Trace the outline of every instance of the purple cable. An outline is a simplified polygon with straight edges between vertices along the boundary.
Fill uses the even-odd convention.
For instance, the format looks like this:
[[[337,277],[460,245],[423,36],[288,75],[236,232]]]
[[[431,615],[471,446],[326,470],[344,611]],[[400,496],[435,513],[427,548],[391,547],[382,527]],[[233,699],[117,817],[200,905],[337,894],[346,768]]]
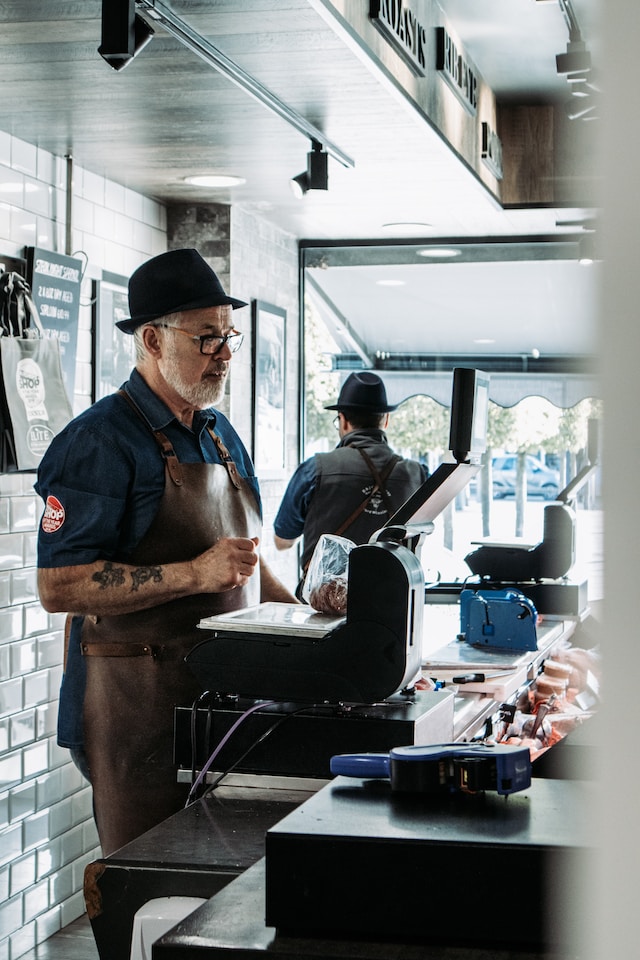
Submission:
[[[194,782],[190,790],[185,805],[185,809],[190,803],[193,795],[197,788],[202,782],[215,759],[235,731],[248,716],[257,710],[269,706],[274,705],[279,701],[266,701],[255,704],[239,717],[223,737],[210,756]]]

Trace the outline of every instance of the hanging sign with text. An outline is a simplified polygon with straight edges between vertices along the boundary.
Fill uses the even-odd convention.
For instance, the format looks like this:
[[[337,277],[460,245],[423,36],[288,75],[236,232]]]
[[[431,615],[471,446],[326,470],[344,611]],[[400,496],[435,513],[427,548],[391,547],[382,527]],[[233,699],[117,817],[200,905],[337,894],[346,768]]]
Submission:
[[[28,278],[34,299],[46,337],[59,340],[61,362],[64,382],[69,399],[73,403],[78,333],[79,308],[82,274],[82,261],[65,255],[35,248],[27,248]]]
[[[436,34],[437,51],[436,56],[436,68],[460,102],[471,115],[475,116],[477,111],[479,77],[476,69],[460,49],[444,27],[436,27]]]
[[[483,121],[481,125],[481,157],[482,161],[485,165],[498,180],[502,180],[503,176],[503,157],[502,144],[496,132],[490,127],[488,123]]]
[[[424,76],[426,72],[426,54],[427,32],[414,13],[400,0],[370,0],[369,16],[372,22],[376,27],[391,43],[416,76]]]

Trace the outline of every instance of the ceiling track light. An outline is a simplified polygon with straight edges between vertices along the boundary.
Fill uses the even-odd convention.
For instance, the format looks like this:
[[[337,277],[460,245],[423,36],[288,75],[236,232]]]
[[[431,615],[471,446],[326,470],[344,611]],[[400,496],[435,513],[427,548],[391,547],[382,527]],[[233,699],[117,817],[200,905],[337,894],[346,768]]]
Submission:
[[[586,79],[586,76],[591,68],[591,56],[582,40],[574,41],[570,40],[567,44],[567,48],[566,53],[557,55],[556,58],[557,74],[569,74],[570,82],[582,80]]]
[[[161,23],[166,31],[202,59],[274,112],[299,132],[313,141],[318,141],[326,152],[346,167],[355,167],[354,160],[326,137],[321,131],[286,104],[217,48],[194,30],[161,0],[134,0],[136,6],[143,11],[151,18]]]
[[[561,11],[565,19],[569,33],[569,40],[567,44],[566,53],[557,55],[556,58],[557,74],[567,74],[569,82],[573,80],[583,80],[591,67],[591,57],[582,38],[578,22],[569,0],[558,0]]]
[[[102,13],[102,29],[101,44],[98,49],[99,54],[116,71],[122,71],[148,43],[154,35],[154,31],[144,18],[135,13],[135,0],[103,0]]]
[[[557,73],[565,75],[571,91],[572,99],[564,104],[565,115],[571,120],[579,120],[590,121],[598,118],[598,101],[593,95],[600,92],[591,77],[591,56],[581,36],[580,28],[571,4],[571,0],[557,0],[568,27],[569,35],[566,52],[556,56]]]
[[[295,195],[299,197],[303,196],[310,190],[328,190],[328,154],[323,150],[320,142],[312,140],[312,149],[307,155],[307,170],[291,179],[291,185]]]

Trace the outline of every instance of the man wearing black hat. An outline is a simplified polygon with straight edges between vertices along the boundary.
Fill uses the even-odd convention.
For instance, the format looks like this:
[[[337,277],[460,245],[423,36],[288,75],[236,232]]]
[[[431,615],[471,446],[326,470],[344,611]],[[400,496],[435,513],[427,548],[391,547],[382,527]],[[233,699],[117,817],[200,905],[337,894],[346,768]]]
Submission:
[[[290,602],[295,599],[272,574],[258,554],[261,519],[259,490],[249,455],[227,418],[214,408],[223,395],[230,362],[244,336],[234,328],[233,311],[247,304],[226,295],[215,273],[193,248],[165,253],[140,266],[129,281],[130,318],[116,325],[135,339],[136,367],[120,390],[89,407],[55,438],[41,462],[36,487],[45,504],[38,540],[38,584],[42,605],[50,612],[73,611],[58,722],[58,743],[68,748],[93,785],[95,819],[105,856],[183,807],[189,787],[178,783],[172,755],[174,705],[191,705],[201,692],[183,657],[201,637],[197,625],[203,617],[270,600]]]
[[[301,563],[303,574],[307,568],[318,540],[323,533],[341,535],[358,544],[366,543],[371,537],[426,479],[427,473],[420,463],[400,457],[389,447],[385,433],[391,412],[398,406],[388,404],[384,382],[373,372],[353,373],[345,380],[336,403],[324,409],[339,411],[336,419],[341,441],[333,451],[316,455],[300,465],[291,478],[274,522],[275,544],[281,550],[290,548],[303,536]]]

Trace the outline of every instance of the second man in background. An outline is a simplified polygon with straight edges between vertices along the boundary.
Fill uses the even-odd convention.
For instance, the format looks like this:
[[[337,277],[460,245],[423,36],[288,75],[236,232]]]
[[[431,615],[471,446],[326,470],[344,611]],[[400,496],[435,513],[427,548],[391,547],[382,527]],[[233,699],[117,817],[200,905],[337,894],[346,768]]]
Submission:
[[[301,562],[303,578],[320,535],[329,534],[343,536],[358,544],[366,543],[427,478],[427,472],[419,462],[400,457],[389,446],[385,432],[390,414],[397,406],[388,404],[384,383],[377,374],[365,371],[352,374],[345,380],[336,403],[325,408],[338,411],[336,419],[340,441],[333,451],[316,455],[301,463],[291,478],[274,522],[275,544],[281,550],[291,548],[301,535],[303,539]],[[296,593],[300,597],[301,583]]]

